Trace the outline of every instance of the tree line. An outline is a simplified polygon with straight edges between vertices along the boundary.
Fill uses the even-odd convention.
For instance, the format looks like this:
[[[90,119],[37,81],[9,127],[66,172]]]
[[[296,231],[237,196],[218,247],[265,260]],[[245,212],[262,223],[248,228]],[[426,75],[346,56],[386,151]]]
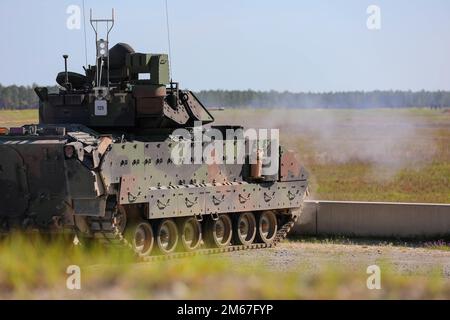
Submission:
[[[260,91],[248,90],[244,91],[232,90],[205,90],[196,93],[205,106],[215,108],[219,107],[232,108],[382,108],[432,107],[437,108],[450,107],[450,91],[376,91],[366,92],[362,91],[317,93],[300,93],[269,91]],[[4,86],[0,85],[0,109],[25,109],[38,108],[38,99],[34,91],[36,84],[29,86]]]
[[[0,109],[21,109],[36,108],[38,103],[38,99],[34,91],[35,83],[31,86],[18,86],[14,85],[8,86],[2,86],[0,83]]]
[[[19,86],[15,85],[7,86],[3,86],[0,82],[0,110],[3,109],[17,110],[24,109],[31,109],[38,108],[38,98],[34,90],[38,85],[33,83],[31,86]],[[52,87],[47,87],[52,91],[57,90],[57,85]]]
[[[374,91],[366,92],[362,91],[344,92],[312,93],[300,93],[269,91],[252,91],[254,90],[240,91],[209,90],[197,92],[197,96],[207,107],[249,108],[357,108],[398,108],[421,107],[441,108],[450,107],[450,91]]]

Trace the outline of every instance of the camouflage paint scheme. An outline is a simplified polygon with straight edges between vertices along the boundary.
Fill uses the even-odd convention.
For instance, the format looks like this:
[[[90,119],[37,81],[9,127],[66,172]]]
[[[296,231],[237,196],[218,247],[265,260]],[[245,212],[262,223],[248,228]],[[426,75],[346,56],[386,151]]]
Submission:
[[[8,135],[0,136],[0,227],[4,232],[16,228],[35,228],[52,231],[81,228],[76,222],[78,217],[105,217],[108,199],[113,199],[117,205],[126,208],[138,208],[145,218],[150,219],[207,215],[225,213],[255,212],[275,209],[280,213],[289,214],[290,210],[301,206],[307,186],[307,174],[296,158],[296,154],[281,147],[279,172],[275,178],[254,180],[250,175],[250,164],[174,164],[169,157],[174,144],[172,133],[176,128],[192,128],[196,121],[212,126],[214,119],[192,92],[178,89],[178,84],[169,82],[168,56],[135,53],[131,50],[124,52],[126,45],[120,44],[110,50],[111,60],[111,84],[104,83],[103,87],[111,86],[105,97],[107,104],[107,115],[97,115],[95,89],[92,85],[95,78],[95,67],[88,67],[85,76],[70,73],[69,82],[61,82],[61,74],[56,78],[62,89],[56,93],[49,93],[46,88],[36,88],[40,101],[40,124],[11,129]],[[139,80],[139,73],[147,73],[151,75],[149,80]],[[68,147],[73,148],[73,156],[69,157],[65,152]]]

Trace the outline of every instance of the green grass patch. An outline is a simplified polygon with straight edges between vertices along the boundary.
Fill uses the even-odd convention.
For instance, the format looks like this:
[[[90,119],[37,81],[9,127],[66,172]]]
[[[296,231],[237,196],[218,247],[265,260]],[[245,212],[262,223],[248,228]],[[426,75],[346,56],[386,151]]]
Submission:
[[[313,198],[320,200],[416,202],[435,203],[450,203],[450,113],[439,110],[414,108],[412,109],[381,109],[359,110],[350,109],[336,110],[313,109],[309,110],[228,110],[214,113],[218,123],[242,123],[247,127],[266,128],[280,128],[282,143],[298,153],[301,161],[310,173],[310,190]]]
[[[435,250],[446,251],[450,251],[450,242],[446,242],[445,240],[437,240],[439,241],[426,242],[424,246],[429,249]]]
[[[312,196],[318,200],[380,201],[442,203],[450,203],[450,112],[418,108],[412,109],[381,109],[359,110],[352,109],[334,110],[317,109],[303,110],[271,109],[272,110],[233,109],[213,112],[218,124],[243,124],[247,127],[266,128],[281,128],[282,143],[298,153],[302,162],[310,173],[310,181]],[[37,122],[38,114],[37,110],[24,110],[22,111],[0,111],[0,126],[15,126]]]
[[[30,238],[19,235],[15,235],[0,243],[0,298],[5,299],[101,299],[305,299],[410,299],[414,298],[445,299],[450,298],[450,282],[436,272],[426,277],[414,274],[406,276],[395,272],[387,261],[380,264],[382,272],[382,290],[368,290],[366,286],[367,277],[366,266],[353,265],[351,270],[337,265],[319,265],[312,269],[298,261],[298,266],[292,269],[280,271],[266,268],[256,260],[256,266],[248,267],[232,261],[226,256],[210,256],[151,263],[138,263],[124,251],[116,250],[107,250],[101,246],[85,247],[72,247],[57,241],[45,240],[36,236]],[[69,265],[78,265],[81,269],[81,290],[70,290],[65,286],[68,276],[66,272]]]
[[[27,124],[34,124],[38,122],[38,110],[34,109],[30,110],[0,110],[0,126],[4,127],[8,127],[21,126]]]

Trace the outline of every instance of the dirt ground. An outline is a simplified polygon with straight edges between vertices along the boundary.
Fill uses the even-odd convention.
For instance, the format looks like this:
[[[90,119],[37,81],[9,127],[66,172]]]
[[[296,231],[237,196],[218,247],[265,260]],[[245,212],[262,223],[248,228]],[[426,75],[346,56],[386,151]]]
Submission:
[[[415,243],[406,243],[396,244],[371,241],[362,241],[346,244],[315,242],[286,242],[279,245],[275,249],[238,252],[222,256],[223,258],[250,268],[263,267],[276,271],[293,271],[301,266],[302,270],[317,271],[324,265],[331,265],[365,273],[368,265],[389,265],[394,271],[404,275],[419,274],[426,276],[433,272],[441,274],[445,278],[450,279],[450,251],[430,249]]]

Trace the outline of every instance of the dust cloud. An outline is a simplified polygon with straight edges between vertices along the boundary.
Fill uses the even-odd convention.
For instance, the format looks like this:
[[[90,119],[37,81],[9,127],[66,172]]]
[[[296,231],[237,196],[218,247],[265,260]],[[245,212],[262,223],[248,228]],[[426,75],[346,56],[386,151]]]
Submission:
[[[251,126],[269,128],[280,128],[282,135],[282,142],[292,149],[297,150],[306,163],[329,164],[363,163],[370,165],[372,178],[379,179],[389,179],[401,170],[407,168],[419,169],[432,161],[437,149],[435,143],[433,124],[428,122],[422,117],[414,116],[414,112],[406,110],[376,109],[365,110],[349,109],[342,110],[336,109],[309,109],[305,110],[279,109],[271,110],[248,110],[238,111],[234,122],[239,123],[244,123],[246,127]]]

